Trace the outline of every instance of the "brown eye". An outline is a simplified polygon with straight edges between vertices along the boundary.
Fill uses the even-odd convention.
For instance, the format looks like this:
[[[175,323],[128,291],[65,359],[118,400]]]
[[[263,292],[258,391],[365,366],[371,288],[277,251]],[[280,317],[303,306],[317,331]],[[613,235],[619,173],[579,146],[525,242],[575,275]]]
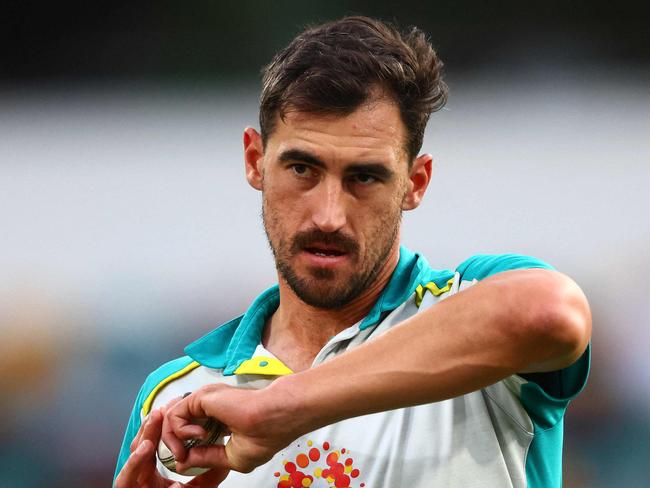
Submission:
[[[297,175],[300,176],[304,176],[308,175],[309,169],[306,165],[302,164],[296,164],[291,166],[292,171]]]
[[[361,173],[354,176],[354,180],[358,183],[362,185],[369,185],[379,180],[370,174],[365,174]]]

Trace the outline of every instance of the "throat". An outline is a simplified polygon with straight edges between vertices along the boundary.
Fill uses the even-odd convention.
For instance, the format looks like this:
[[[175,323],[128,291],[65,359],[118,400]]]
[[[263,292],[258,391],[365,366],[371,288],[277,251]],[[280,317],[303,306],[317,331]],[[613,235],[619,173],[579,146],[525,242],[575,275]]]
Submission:
[[[346,324],[342,326],[340,322],[332,322],[325,320],[319,320],[313,321],[304,316],[298,321],[290,320],[284,316],[282,310],[278,309],[265,326],[262,338],[263,346],[286,365],[295,372],[302,371],[310,368],[317,355],[333,336],[353,324]]]

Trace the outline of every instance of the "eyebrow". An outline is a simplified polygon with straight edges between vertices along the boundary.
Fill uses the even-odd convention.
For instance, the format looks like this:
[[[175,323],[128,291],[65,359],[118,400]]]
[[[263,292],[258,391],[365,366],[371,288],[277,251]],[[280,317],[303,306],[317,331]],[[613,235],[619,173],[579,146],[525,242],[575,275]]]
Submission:
[[[312,154],[302,150],[296,149],[289,149],[282,152],[279,156],[279,161],[284,162],[299,161],[311,164],[317,166],[321,168],[325,168],[326,166],[324,162]]]
[[[367,173],[382,179],[388,180],[394,176],[394,171],[388,168],[384,163],[368,161],[369,162],[358,162],[350,165],[345,168],[345,173],[351,173],[355,174],[362,173]],[[298,149],[288,149],[279,154],[279,161],[284,162],[293,162],[298,161],[310,164],[320,168],[326,168],[326,164],[320,159],[311,153]]]

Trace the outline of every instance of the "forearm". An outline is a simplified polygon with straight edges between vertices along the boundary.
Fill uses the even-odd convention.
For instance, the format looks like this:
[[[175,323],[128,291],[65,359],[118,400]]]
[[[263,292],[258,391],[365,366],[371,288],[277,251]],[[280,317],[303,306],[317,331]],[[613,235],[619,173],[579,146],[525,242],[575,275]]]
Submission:
[[[291,405],[290,419],[301,434],[346,418],[387,410],[452,398],[494,383],[517,372],[559,369],[575,361],[586,347],[590,329],[589,311],[585,299],[575,284],[558,273],[541,270],[527,270],[499,274],[435,305],[361,346],[312,369],[279,379],[267,392],[267,399],[281,398],[284,414],[286,405]]]

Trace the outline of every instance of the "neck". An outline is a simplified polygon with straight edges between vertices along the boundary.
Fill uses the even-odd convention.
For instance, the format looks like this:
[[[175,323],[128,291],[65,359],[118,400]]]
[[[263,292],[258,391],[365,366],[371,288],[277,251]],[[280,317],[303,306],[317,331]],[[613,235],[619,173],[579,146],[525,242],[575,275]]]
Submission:
[[[324,309],[311,306],[302,301],[284,281],[279,279],[280,305],[265,327],[262,340],[264,346],[294,371],[298,371],[309,368],[315,357],[330,338],[364,318],[368,314],[386,286],[399,260],[399,243],[395,247],[373,283],[369,286],[355,299],[343,307],[332,309]]]

